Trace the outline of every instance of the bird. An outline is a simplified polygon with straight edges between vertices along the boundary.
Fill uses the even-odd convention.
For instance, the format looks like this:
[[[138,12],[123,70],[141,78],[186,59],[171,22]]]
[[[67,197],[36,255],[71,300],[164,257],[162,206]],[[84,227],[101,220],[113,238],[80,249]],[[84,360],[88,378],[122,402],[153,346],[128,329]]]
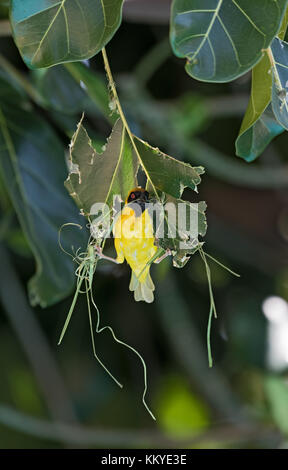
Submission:
[[[131,280],[129,286],[129,290],[134,292],[135,301],[144,301],[148,303],[152,303],[154,299],[154,293],[155,287],[150,274],[150,263],[157,251],[153,228],[153,222],[148,210],[149,192],[141,187],[137,187],[129,191],[123,208],[116,218],[113,229],[114,244],[117,255],[116,262],[123,263],[125,258],[131,269]]]

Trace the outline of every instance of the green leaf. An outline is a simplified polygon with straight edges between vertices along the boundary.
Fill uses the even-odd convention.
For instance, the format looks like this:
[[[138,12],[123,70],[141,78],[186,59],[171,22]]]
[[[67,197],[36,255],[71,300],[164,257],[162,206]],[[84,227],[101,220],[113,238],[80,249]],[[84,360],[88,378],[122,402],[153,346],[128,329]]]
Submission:
[[[204,238],[207,228],[207,222],[205,213],[207,206],[205,202],[201,201],[195,204],[168,196],[165,201],[165,203],[172,203],[176,209],[175,217],[176,225],[167,217],[163,217],[155,231],[155,236],[157,245],[165,250],[170,250],[173,254],[173,267],[183,268],[189,260],[189,256],[195,253],[203,242],[199,242],[199,235]],[[181,230],[179,223],[179,205],[185,205],[186,211],[186,221],[185,221],[188,232]],[[191,213],[193,218],[192,222],[197,223],[197,227],[190,227],[190,215]],[[158,237],[159,232],[163,234],[164,232],[164,237]],[[191,233],[193,233],[194,237],[191,237]]]
[[[197,186],[201,181],[200,175],[204,173],[204,167],[193,167],[189,164],[175,159],[172,157],[161,152],[158,148],[154,148],[139,138],[135,138],[135,142],[138,151],[140,162],[147,176],[150,186],[166,193],[175,198],[180,198],[185,188],[188,187],[197,192]]]
[[[273,112],[271,103],[269,103],[266,109],[260,115],[253,124],[249,126],[246,130],[241,133],[241,130],[236,142],[236,154],[244,159],[248,162],[254,161],[265,149],[269,143],[273,140],[273,138],[282,133],[284,129],[277,121]]]
[[[47,107],[53,110],[63,113],[72,115],[78,113],[82,113],[89,105],[89,101],[90,101],[85,92],[75,81],[68,71],[61,64],[47,69],[43,69],[32,72],[34,76],[34,80],[37,87],[44,100],[43,100]]]
[[[138,170],[138,163],[133,152],[124,127],[121,120],[117,121],[108,140],[106,147],[102,154],[97,153],[82,123],[82,118],[72,139],[70,147],[70,172],[68,178],[65,183],[67,189],[83,213],[88,216],[94,203],[105,203],[111,207],[113,202],[113,195],[119,195],[125,199],[129,191],[137,185],[136,175]]]
[[[262,115],[269,104],[271,99],[272,78],[270,61],[266,52],[260,62],[253,68],[250,99],[248,105],[240,130],[236,143],[236,154],[244,158],[248,161],[254,160],[263,150],[268,143],[270,143],[265,141],[269,138],[269,127],[265,134],[265,127],[263,124],[261,129],[261,123],[254,128],[253,126],[255,123]],[[263,135],[267,135],[267,137],[263,139]]]
[[[275,38],[271,45],[271,59],[273,75],[272,94],[272,103],[273,111],[280,125],[281,125],[288,130],[288,106],[287,102],[288,78],[288,43],[277,38]]]
[[[157,242],[159,247],[173,250],[174,260],[174,266],[183,267],[189,258],[185,255],[195,253],[199,244],[198,235],[204,236],[207,228],[205,215],[206,203],[202,202],[198,205],[179,200],[186,186],[196,191],[201,180],[200,176],[204,171],[202,167],[193,167],[177,160],[159,151],[140,139],[134,136],[134,141],[137,149],[137,153],[120,118],[114,126],[110,137],[102,154],[97,153],[82,123],[82,118],[72,139],[70,146],[70,172],[65,185],[84,216],[95,215],[93,206],[95,203],[106,204],[111,208],[113,204],[113,196],[118,195],[124,200],[131,189],[137,185],[137,173],[140,165],[147,177],[148,190],[156,196],[156,200],[160,201],[162,197],[168,202],[173,202],[177,206],[178,202],[184,204],[186,208],[196,211],[198,230],[193,239],[188,239],[187,234],[179,231],[177,227],[173,232],[173,237],[171,237],[171,226],[167,226],[167,217],[163,218],[157,228],[156,240],[163,224],[163,238]],[[190,213],[186,212],[186,217],[190,219]]]
[[[39,304],[43,307],[50,305],[66,297],[71,291],[75,282],[74,267],[71,258],[61,251],[58,242],[58,232],[62,224],[70,222],[79,223],[83,222],[75,209],[63,186],[66,170],[64,156],[64,148],[53,131],[41,117],[36,115],[34,110],[27,110],[27,103],[7,82],[0,78],[0,90],[4,92],[0,97],[0,169],[23,230],[26,236],[36,261],[36,273],[29,282],[29,292],[31,303],[35,305]],[[62,243],[65,249],[71,252],[71,246],[84,248],[87,242],[86,231],[77,231],[67,230],[63,232]]]
[[[270,58],[268,49],[260,62],[252,69],[252,78],[250,99],[240,130],[236,143],[236,154],[249,162],[255,160],[264,150],[273,138],[284,131],[283,127],[279,125],[273,113],[271,102],[272,78]],[[288,17],[288,9],[286,9],[278,35],[280,39],[284,38],[287,27]]]
[[[41,68],[65,62],[78,61],[92,57],[100,51],[110,40],[121,23],[122,5],[124,0],[11,0],[11,21],[15,42],[27,66],[31,68]]]
[[[205,214],[206,205],[203,201],[197,204],[192,204],[186,201],[180,199],[185,188],[188,187],[197,192],[197,186],[201,181],[200,175],[204,173],[204,167],[193,167],[189,164],[177,160],[155,148],[135,136],[134,141],[137,147],[137,153],[140,164],[144,170],[147,177],[147,189],[164,203],[172,203],[175,208],[175,222],[169,218],[165,211],[163,212],[160,219],[154,228],[155,232],[155,237],[157,245],[165,250],[171,250],[173,254],[173,263],[175,267],[183,267],[189,259],[188,255],[195,253],[199,247],[199,243],[198,239],[199,235],[204,236],[206,232],[207,226]],[[190,224],[190,210],[197,220],[197,227],[193,227],[193,238],[179,227],[179,221],[178,212],[179,204],[185,205],[186,213],[185,227],[189,230]]]
[[[287,5],[287,0],[267,0],[264,7],[262,0],[173,0],[171,15],[171,29],[170,34],[171,44],[175,54],[179,57],[187,58],[186,70],[189,75],[199,80],[213,82],[225,82],[230,81],[242,75],[253,67],[261,58],[263,49],[267,49],[278,31]]]
[[[288,24],[288,7],[287,5],[284,16],[283,17],[281,25],[277,35],[281,40],[284,40],[285,38],[286,33]]]
[[[112,115],[111,110],[109,106],[109,96],[106,84],[102,78],[88,67],[83,64],[74,62],[65,64],[65,67],[76,82],[79,85],[83,87],[83,90],[101,112],[105,116],[107,120],[113,124],[116,120],[118,116]]]

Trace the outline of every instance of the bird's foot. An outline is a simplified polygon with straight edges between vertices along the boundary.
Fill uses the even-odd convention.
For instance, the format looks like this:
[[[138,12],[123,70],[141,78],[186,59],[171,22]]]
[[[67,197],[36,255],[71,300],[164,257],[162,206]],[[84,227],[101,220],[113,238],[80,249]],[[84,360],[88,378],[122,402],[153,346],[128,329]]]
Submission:
[[[111,257],[109,257],[103,254],[102,249],[98,246],[96,246],[94,247],[96,256],[100,257],[99,258],[107,260],[112,262],[116,264],[118,264],[118,261],[115,259]]]
[[[161,257],[157,258],[154,262],[155,264],[159,264],[162,261],[167,257],[172,255],[172,254],[171,250],[168,249]]]

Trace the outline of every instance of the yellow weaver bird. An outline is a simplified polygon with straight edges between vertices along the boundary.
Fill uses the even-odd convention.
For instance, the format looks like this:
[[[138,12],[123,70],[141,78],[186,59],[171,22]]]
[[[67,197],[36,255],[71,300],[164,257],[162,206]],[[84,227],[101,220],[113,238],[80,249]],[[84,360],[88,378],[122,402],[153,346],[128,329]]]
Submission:
[[[153,223],[146,205],[149,201],[149,193],[141,187],[137,187],[129,192],[124,207],[116,220],[113,230],[114,240],[117,256],[116,263],[123,263],[125,258],[132,271],[131,279],[129,287],[130,291],[134,291],[134,297],[136,301],[144,301],[150,304],[154,299],[154,293],[155,287],[150,275],[150,265],[146,265],[156,253],[157,249],[154,243]]]

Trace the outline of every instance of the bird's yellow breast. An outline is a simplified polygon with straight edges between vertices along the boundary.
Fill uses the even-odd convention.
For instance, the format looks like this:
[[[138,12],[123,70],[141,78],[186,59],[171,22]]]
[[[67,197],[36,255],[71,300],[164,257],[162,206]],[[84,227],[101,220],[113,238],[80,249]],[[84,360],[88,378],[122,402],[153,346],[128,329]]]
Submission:
[[[115,249],[116,249],[118,262],[123,262],[125,258],[131,269],[135,272],[136,276],[140,275],[139,280],[144,280],[149,270],[149,265],[146,269],[147,264],[157,251],[154,241],[153,224],[150,216],[147,210],[144,210],[140,216],[136,216],[134,210],[127,206],[126,205],[118,217],[114,226]]]

